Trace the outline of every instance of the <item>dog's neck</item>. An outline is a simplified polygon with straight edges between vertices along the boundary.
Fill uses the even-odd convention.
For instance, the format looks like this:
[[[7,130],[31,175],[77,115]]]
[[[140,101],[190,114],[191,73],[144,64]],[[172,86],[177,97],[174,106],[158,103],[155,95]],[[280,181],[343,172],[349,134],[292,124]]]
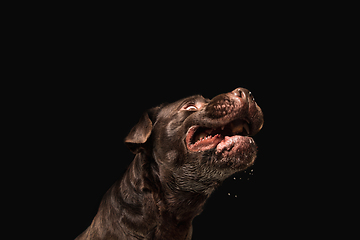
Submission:
[[[128,201],[127,196],[138,196],[137,203],[142,206],[142,211],[144,215],[144,222],[150,222],[154,223],[147,228],[154,229],[155,233],[163,234],[160,239],[176,239],[173,237],[182,235],[184,237],[178,239],[185,239],[184,236],[189,236],[192,231],[192,220],[202,212],[203,206],[213,189],[213,188],[203,192],[187,191],[181,190],[176,184],[171,173],[166,169],[159,168],[154,160],[142,153],[138,153],[122,179],[121,186],[122,198],[124,202]],[[129,193],[129,185],[133,189],[134,193]]]
[[[169,214],[173,216],[173,218],[179,221],[188,221],[186,220],[192,221],[193,218],[198,215],[202,212],[202,208],[209,195],[205,193],[201,193],[181,190],[174,190],[170,185],[164,185],[163,188],[162,200],[163,208],[164,210],[169,212]]]

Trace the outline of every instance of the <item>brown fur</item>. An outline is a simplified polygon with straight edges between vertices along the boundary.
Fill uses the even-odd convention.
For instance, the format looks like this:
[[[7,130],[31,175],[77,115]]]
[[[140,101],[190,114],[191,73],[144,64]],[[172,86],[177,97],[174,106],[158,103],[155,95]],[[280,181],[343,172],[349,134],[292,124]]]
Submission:
[[[246,136],[231,150],[232,145],[227,145],[229,149],[219,152],[215,148],[202,151],[190,151],[186,142],[186,137],[191,127],[196,126],[212,129],[220,128],[237,119],[246,120],[250,125],[250,135],[254,135],[261,129],[263,122],[263,114],[248,90],[239,88],[229,93],[219,95],[212,100],[206,99],[198,95],[183,99],[171,104],[165,104],[151,109],[144,114],[125,139],[125,143],[136,156],[123,177],[110,188],[103,198],[97,214],[92,223],[76,240],[133,240],[137,239],[168,240],[190,240],[192,233],[192,220],[201,213],[206,200],[217,186],[225,179],[234,173],[245,169],[252,164],[256,156],[256,144]]]

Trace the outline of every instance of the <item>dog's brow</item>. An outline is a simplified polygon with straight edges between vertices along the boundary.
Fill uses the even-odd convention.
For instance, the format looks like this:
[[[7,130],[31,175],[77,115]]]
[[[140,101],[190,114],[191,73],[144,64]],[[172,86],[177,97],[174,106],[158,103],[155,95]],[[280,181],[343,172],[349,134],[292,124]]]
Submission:
[[[191,97],[191,98],[184,99],[178,106],[177,108],[178,110],[182,108],[185,104],[190,103],[196,103],[196,101],[197,101],[195,97]]]

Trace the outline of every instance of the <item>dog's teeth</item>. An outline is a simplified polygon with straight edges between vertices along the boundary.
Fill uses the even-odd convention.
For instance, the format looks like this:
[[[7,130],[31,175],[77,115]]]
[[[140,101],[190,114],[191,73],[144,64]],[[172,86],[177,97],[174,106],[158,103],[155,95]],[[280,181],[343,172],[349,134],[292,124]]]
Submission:
[[[250,130],[249,125],[245,122],[240,122],[242,123],[238,123],[237,125],[233,123],[231,123],[231,130],[233,134],[238,134],[242,133],[248,135],[250,134]]]
[[[249,135],[250,134],[250,130],[248,124],[245,124],[243,125],[247,135]]]
[[[243,130],[244,124],[240,124],[238,125],[234,125],[236,126],[232,125],[232,131],[234,134],[239,133],[241,133]]]
[[[197,136],[196,141],[201,141],[202,140],[207,136],[206,133],[201,133]]]

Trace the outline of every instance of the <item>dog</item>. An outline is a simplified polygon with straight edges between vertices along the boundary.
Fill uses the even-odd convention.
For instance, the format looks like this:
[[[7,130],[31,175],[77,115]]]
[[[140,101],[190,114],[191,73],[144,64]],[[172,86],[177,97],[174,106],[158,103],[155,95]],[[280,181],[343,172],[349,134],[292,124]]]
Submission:
[[[204,203],[214,190],[227,178],[237,172],[244,170],[253,164],[257,154],[257,147],[252,136],[259,132],[264,123],[262,111],[255,101],[253,95],[246,88],[237,88],[231,92],[218,95],[211,100],[198,95],[185,98],[170,104],[164,104],[150,109],[143,114],[139,121],[131,130],[125,139],[125,144],[136,156],[121,179],[117,182],[107,191],[102,200],[97,213],[91,224],[76,240],[137,240],[141,239],[152,240],[190,240],[192,235],[192,220],[201,213]]]

